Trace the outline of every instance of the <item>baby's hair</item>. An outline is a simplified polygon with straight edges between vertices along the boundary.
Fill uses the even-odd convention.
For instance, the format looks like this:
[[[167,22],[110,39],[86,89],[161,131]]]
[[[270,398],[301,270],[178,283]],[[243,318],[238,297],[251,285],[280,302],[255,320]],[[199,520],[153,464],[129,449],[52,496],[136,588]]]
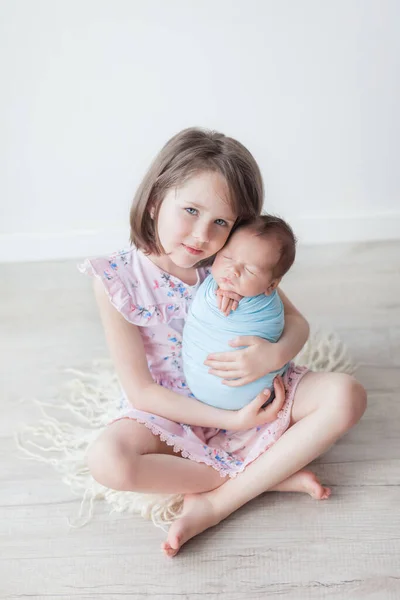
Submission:
[[[279,259],[273,269],[273,278],[281,278],[286,274],[294,263],[296,252],[296,246],[297,240],[290,225],[279,217],[267,214],[263,214],[241,225],[240,229],[245,227],[251,230],[256,235],[266,239],[273,237],[277,240],[280,245],[280,254]]]
[[[260,170],[252,154],[238,141],[215,131],[195,127],[185,129],[170,139],[157,155],[138,188],[134,198],[130,213],[130,242],[148,254],[153,253],[159,256],[163,251],[157,233],[157,221],[160,207],[167,191],[171,188],[181,185],[194,174],[206,171],[218,172],[224,176],[228,186],[230,199],[237,216],[234,229],[243,221],[256,217],[262,210],[264,194],[263,182]],[[197,265],[212,263],[212,256]],[[152,219],[150,215],[150,208],[154,211]]]

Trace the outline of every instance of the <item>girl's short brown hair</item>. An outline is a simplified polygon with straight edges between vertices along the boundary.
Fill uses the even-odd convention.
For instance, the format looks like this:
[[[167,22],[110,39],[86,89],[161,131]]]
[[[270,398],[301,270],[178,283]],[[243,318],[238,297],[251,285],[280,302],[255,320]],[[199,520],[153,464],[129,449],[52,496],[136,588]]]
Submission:
[[[232,205],[238,216],[232,231],[243,221],[258,216],[262,209],[264,194],[263,182],[260,170],[252,154],[238,141],[215,131],[194,127],[185,129],[171,138],[164,146],[154,160],[138,188],[134,198],[130,213],[130,242],[148,254],[153,253],[159,255],[163,252],[157,233],[157,222],[160,207],[166,193],[169,189],[180,185],[188,178],[197,172],[212,171],[221,173],[226,180]],[[200,264],[206,264],[212,261],[211,257]],[[153,219],[150,215],[150,207],[154,212]]]

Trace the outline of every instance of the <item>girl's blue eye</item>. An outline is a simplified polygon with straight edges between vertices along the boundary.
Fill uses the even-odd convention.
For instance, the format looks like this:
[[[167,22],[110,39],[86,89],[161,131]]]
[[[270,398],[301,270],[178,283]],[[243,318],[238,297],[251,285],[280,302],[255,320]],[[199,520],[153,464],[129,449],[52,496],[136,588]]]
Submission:
[[[194,215],[198,214],[198,210],[192,207],[188,207],[184,209],[188,214],[193,215]],[[227,226],[227,222],[225,220],[221,219],[217,219],[215,222],[220,226],[224,227]]]

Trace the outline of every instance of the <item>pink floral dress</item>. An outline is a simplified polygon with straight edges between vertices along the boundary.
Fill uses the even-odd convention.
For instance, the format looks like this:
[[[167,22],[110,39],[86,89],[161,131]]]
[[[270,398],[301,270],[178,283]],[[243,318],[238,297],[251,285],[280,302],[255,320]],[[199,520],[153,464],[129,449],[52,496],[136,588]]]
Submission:
[[[138,326],[142,336],[150,373],[156,383],[184,396],[193,397],[184,379],[181,354],[182,333],[189,306],[200,284],[210,272],[208,268],[197,269],[197,283],[191,287],[159,268],[142,252],[134,246],[106,257],[88,259],[78,267],[80,271],[99,278],[102,282],[113,306],[131,323]],[[292,362],[283,378],[286,391],[285,402],[275,421],[244,431],[234,431],[210,427],[194,426],[175,422],[155,414],[135,409],[128,401],[123,391],[119,416],[109,424],[124,418],[133,419],[143,424],[185,458],[209,465],[220,472],[221,477],[226,476],[234,477],[272,445],[285,431],[289,425],[294,395],[297,385],[308,369],[296,366]]]

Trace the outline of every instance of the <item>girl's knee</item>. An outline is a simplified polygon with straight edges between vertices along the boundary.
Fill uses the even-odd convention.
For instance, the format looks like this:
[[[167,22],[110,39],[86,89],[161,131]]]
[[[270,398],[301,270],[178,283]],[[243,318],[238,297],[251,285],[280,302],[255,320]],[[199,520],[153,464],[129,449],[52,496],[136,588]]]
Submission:
[[[366,391],[362,385],[353,377],[345,374],[341,374],[336,378],[334,386],[331,388],[332,394],[331,393],[332,407],[339,418],[339,422],[345,432],[358,422],[366,410],[367,404],[367,396]]]
[[[97,482],[106,487],[117,490],[132,490],[134,485],[133,479],[134,479],[136,455],[132,453],[128,454],[124,445],[120,440],[114,438],[100,437],[88,448],[86,459],[87,465],[92,476]]]

